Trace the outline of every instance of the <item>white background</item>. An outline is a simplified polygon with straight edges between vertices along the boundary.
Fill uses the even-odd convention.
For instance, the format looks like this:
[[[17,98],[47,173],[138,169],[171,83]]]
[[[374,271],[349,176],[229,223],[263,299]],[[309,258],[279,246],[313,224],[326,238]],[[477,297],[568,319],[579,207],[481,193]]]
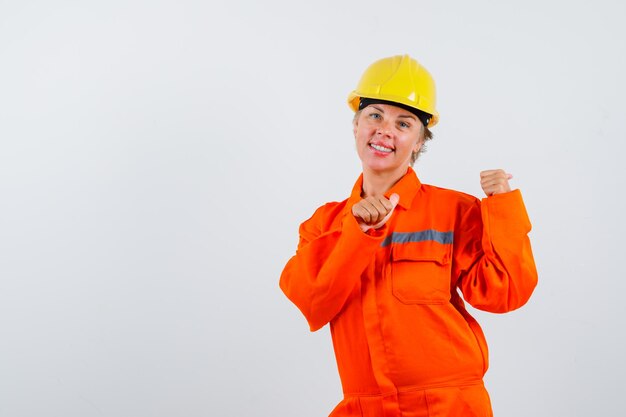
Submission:
[[[624,416],[625,359],[624,188],[626,2],[618,1],[315,1],[14,1],[0,1],[0,417],[326,416],[342,396],[327,328],[311,335],[299,311],[279,292],[278,279],[283,266],[296,249],[298,225],[325,201],[345,199],[360,170],[351,136],[351,113],[344,101],[369,63],[386,56],[409,53],[423,63],[436,78],[441,119],[429,149],[415,166],[421,181],[480,195],[478,171],[501,166],[515,175],[514,186],[522,189],[534,228],[531,236],[541,282],[527,307],[502,317],[476,312],[490,343],[492,364],[486,380],[497,416]]]

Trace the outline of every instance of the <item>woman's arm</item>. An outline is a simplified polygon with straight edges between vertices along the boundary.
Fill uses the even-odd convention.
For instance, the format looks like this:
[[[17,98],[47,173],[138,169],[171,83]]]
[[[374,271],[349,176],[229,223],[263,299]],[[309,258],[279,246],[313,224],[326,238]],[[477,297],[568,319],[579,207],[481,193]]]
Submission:
[[[476,308],[497,313],[507,312],[518,308],[525,304],[530,297],[537,283],[537,273],[528,236],[531,226],[519,189],[511,192],[494,194],[473,205],[465,214],[461,222],[459,233],[455,235],[455,273],[459,278],[457,285],[461,290],[466,301]]]
[[[314,215],[300,226],[300,240],[296,254],[288,262],[281,275],[280,287],[285,294],[303,313],[309,324],[311,331],[316,331],[332,320],[340,312],[349,296],[360,284],[360,276],[371,260],[386,234],[386,226],[377,230],[371,229],[365,234],[349,210],[344,216],[339,228],[327,231],[322,230],[324,224],[330,223],[328,218],[331,214],[328,205],[318,209]]]

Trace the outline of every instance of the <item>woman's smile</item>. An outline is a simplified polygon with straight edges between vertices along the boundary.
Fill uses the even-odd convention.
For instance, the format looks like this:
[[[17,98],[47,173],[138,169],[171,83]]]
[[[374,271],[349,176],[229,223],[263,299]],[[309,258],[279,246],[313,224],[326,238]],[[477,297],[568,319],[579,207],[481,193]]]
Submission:
[[[393,147],[384,145],[380,143],[372,142],[370,142],[370,146],[375,152],[376,153],[380,153],[384,155],[386,155],[394,151]]]

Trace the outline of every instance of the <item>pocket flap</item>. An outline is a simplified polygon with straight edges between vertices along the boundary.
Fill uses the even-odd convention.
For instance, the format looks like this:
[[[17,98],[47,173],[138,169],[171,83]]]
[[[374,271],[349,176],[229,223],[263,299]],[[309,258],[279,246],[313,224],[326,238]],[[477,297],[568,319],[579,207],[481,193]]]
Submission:
[[[392,245],[391,257],[392,261],[432,261],[442,265],[448,264],[450,261],[451,244],[443,244],[436,242],[428,241],[426,242],[412,242],[396,244]]]

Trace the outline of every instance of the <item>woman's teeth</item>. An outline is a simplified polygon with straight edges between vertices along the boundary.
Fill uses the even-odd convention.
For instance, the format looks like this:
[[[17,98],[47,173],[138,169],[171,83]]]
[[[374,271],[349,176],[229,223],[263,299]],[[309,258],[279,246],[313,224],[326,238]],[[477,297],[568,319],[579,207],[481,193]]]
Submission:
[[[371,144],[370,145],[371,147],[376,150],[381,152],[385,152],[388,153],[393,151],[393,149],[384,147],[379,145]]]

